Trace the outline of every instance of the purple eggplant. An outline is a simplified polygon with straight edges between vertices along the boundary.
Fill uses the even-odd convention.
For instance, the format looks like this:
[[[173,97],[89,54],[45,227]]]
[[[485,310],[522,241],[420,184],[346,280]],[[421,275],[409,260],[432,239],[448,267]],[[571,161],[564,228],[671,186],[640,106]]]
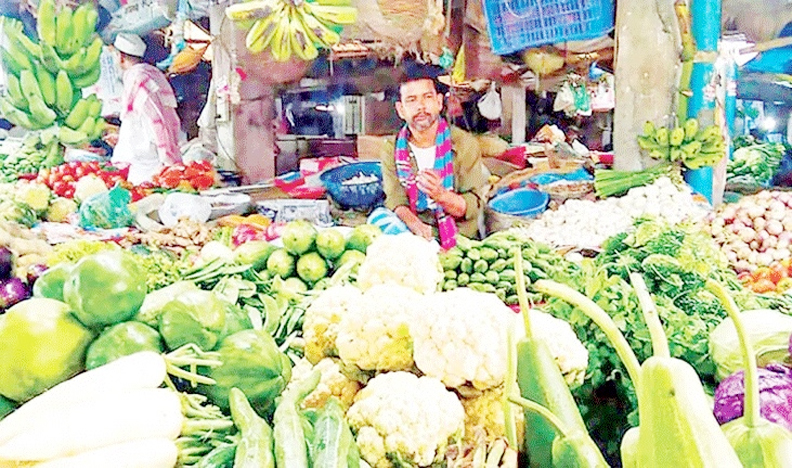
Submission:
[[[13,271],[13,255],[11,251],[6,247],[0,246],[0,280],[4,280],[8,279],[11,275]]]
[[[4,309],[12,306],[30,297],[30,291],[26,284],[19,278],[15,277],[11,277],[0,282],[0,304]]]

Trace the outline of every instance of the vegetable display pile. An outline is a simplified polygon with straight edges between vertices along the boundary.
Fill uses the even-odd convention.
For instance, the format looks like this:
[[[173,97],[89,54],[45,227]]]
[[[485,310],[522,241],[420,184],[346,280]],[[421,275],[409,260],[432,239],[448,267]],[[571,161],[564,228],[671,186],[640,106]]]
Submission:
[[[155,186],[171,189],[179,187],[183,187],[189,190],[205,190],[213,186],[215,182],[216,173],[211,162],[207,161],[196,161],[185,164],[174,164],[164,168],[154,177],[153,182]]]
[[[764,143],[739,148],[735,150],[727,166],[727,183],[734,184],[746,184],[750,186],[767,186],[780,166],[785,149],[784,145],[780,143]]]
[[[36,181],[46,185],[58,196],[68,198],[76,198],[80,200],[85,200],[91,195],[110,189],[118,183],[126,182],[125,173],[111,166],[104,166],[98,162],[84,162],[74,161],[39,171]]]
[[[726,260],[708,236],[693,226],[674,226],[654,220],[638,220],[633,232],[620,234],[609,239],[603,245],[603,252],[594,260],[584,260],[572,282],[560,280],[578,290],[605,309],[623,332],[630,346],[641,360],[651,355],[646,326],[641,319],[637,298],[627,280],[630,272],[642,274],[655,300],[669,338],[671,354],[692,364],[706,382],[712,382],[715,368],[709,355],[707,341],[710,332],[726,315],[717,300],[703,288],[706,278],[725,279],[738,292],[741,303],[748,308],[758,308],[756,300],[742,288],[734,273],[725,272]],[[631,384],[623,378],[624,372],[619,358],[603,343],[607,337],[578,310],[559,300],[551,299],[541,308],[555,316],[569,321],[589,352],[589,369],[584,384],[574,390],[584,417],[591,425],[592,435],[604,444],[606,453],[614,453],[621,433],[633,418],[636,401]],[[603,399],[611,400],[611,404],[602,404]]]
[[[792,257],[792,194],[778,191],[762,191],[757,194],[741,198],[737,203],[724,205],[718,209],[709,226],[710,231],[717,244],[721,246],[730,263],[738,272],[751,271],[763,266],[769,266],[775,262]]]
[[[0,149],[0,182],[15,182],[22,175],[37,174],[40,169],[54,166],[63,162],[62,150],[55,137],[43,133],[30,133],[22,140],[18,142],[8,139],[4,140]]]
[[[633,220],[644,215],[657,216],[672,223],[677,223],[687,220],[695,222],[705,217],[707,213],[706,209],[697,204],[689,188],[675,186],[668,177],[661,177],[648,186],[631,188],[622,198],[609,198],[600,201],[580,200],[568,200],[556,210],[547,211],[522,229],[526,237],[542,243],[558,247],[598,248],[606,238],[629,230]]]

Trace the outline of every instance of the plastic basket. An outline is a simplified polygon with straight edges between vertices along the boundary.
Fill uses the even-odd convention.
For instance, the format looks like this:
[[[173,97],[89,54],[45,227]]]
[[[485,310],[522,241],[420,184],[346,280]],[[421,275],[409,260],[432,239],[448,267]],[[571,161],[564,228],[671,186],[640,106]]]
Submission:
[[[530,47],[564,41],[592,39],[607,34],[614,26],[614,0],[483,0],[485,15],[493,53],[504,55]]]
[[[382,203],[385,197],[382,187],[382,177],[381,164],[377,162],[357,162],[340,166],[327,170],[320,175],[320,179],[332,199],[344,210],[367,210]],[[378,180],[366,183],[350,184],[343,183],[357,176],[375,176]]]

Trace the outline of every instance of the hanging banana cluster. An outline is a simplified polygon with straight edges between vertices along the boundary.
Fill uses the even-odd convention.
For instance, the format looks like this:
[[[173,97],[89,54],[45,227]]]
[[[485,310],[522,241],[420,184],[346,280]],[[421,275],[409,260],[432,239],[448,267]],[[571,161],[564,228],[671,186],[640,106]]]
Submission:
[[[680,162],[690,169],[697,169],[704,166],[711,166],[716,164],[724,157],[726,149],[724,139],[718,127],[713,124],[700,130],[698,119],[690,118],[682,125],[671,129],[664,127],[657,128],[652,122],[645,122],[643,130],[644,134],[637,137],[639,147],[647,152],[654,159],[673,162]]]
[[[339,25],[354,23],[357,19],[357,9],[351,5],[351,0],[320,0],[313,2],[301,0],[255,0],[229,6],[226,10],[227,17],[243,26],[249,27],[246,37],[246,47],[253,53],[258,53],[269,47],[272,57],[279,62],[289,60],[293,55],[303,60],[313,60],[318,56],[319,48],[329,48],[340,42]]]
[[[42,0],[39,6],[37,27],[38,41],[32,40],[24,34],[22,22],[2,16],[2,31],[7,39],[5,48],[0,48],[0,58],[7,73],[8,87],[6,95],[0,98],[0,113],[13,124],[32,130],[38,130],[59,125],[59,140],[67,144],[78,144],[98,138],[106,125],[101,116],[101,102],[94,96],[82,99],[82,88],[92,85],[100,78],[100,59],[103,43],[95,31],[98,13],[92,3],[83,3],[74,10],[64,7],[56,12],[55,0]]]

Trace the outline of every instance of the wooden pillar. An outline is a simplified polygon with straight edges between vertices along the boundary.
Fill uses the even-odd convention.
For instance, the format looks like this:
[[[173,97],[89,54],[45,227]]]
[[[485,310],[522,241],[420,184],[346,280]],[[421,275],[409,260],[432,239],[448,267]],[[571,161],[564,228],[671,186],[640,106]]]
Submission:
[[[642,132],[643,125],[647,120],[664,127],[675,116],[681,48],[679,30],[673,7],[673,0],[631,0],[617,2],[616,25],[616,60],[615,73],[616,105],[614,113],[614,166],[621,170],[639,170],[650,164],[651,160],[642,161],[636,139]]]

